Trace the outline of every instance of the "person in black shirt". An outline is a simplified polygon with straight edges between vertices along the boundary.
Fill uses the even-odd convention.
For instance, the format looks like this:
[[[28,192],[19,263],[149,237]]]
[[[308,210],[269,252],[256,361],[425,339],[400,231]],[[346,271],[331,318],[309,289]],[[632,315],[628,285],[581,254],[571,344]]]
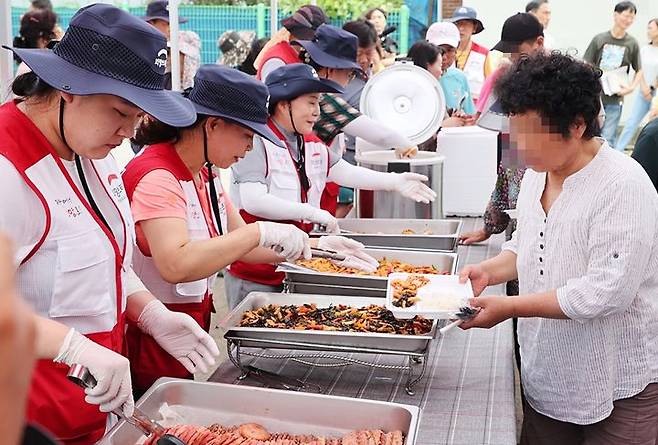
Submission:
[[[658,191],[658,119],[654,119],[643,128],[639,135],[635,144],[632,156],[644,169]]]

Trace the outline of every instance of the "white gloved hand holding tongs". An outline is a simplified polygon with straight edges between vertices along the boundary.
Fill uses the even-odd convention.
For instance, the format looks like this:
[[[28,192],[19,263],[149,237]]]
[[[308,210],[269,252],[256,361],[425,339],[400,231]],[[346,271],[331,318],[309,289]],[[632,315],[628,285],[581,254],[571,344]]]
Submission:
[[[339,266],[358,269],[368,273],[376,271],[379,266],[379,262],[364,251],[364,244],[345,237],[331,235],[319,238],[317,248],[326,251],[334,252],[345,257],[343,260],[331,259],[333,263]]]

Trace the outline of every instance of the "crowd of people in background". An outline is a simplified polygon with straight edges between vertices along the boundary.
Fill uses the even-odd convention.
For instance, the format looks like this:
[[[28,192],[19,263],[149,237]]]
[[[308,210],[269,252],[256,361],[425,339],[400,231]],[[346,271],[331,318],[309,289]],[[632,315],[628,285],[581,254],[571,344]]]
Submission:
[[[568,428],[564,436],[578,444],[578,436],[611,444],[607,428],[626,433],[634,428],[649,441],[658,431],[611,416],[632,413],[640,400],[648,410],[658,408],[655,356],[630,331],[628,320],[618,315],[629,308],[634,309],[657,288],[649,275],[656,270],[656,230],[625,221],[636,231],[621,235],[594,226],[586,235],[570,225],[579,210],[596,218],[623,210],[643,221],[658,217],[658,205],[646,178],[625,181],[642,171],[629,157],[606,148],[626,151],[644,121],[653,119],[637,136],[632,154],[658,188],[658,17],[647,23],[646,45],[628,33],[638,9],[630,0],[614,5],[611,28],[594,36],[580,60],[553,50],[564,47],[548,31],[553,11],[549,0],[534,0],[501,24],[499,41],[492,49],[478,43],[478,35],[489,25],[471,6],[459,6],[448,18],[428,25],[425,35],[402,54],[385,8],[371,8],[359,18],[335,27],[320,6],[304,5],[282,21],[280,30],[269,38],[259,38],[254,30],[227,30],[216,39],[220,55],[215,64],[201,65],[201,39],[193,29],[179,31],[181,96],[169,97],[173,86],[170,57],[156,58],[164,70],[157,86],[134,72],[119,78],[134,77],[123,96],[106,89],[87,94],[112,94],[125,98],[119,116],[140,118],[132,149],[149,155],[136,157],[124,174],[130,204],[117,212],[133,213],[140,266],[135,278],[173,297],[165,306],[149,294],[140,307],[151,321],[145,328],[142,316],[129,320],[128,341],[144,349],[130,359],[135,393],[145,391],[160,374],[139,360],[147,351],[155,361],[185,377],[211,363],[218,352],[208,346],[194,364],[188,357],[188,344],[179,348],[168,325],[183,324],[188,335],[208,342],[212,275],[228,265],[225,281],[230,308],[252,291],[282,291],[282,276],[272,264],[282,259],[268,248],[284,243],[286,260],[300,258],[308,248],[306,234],[314,223],[338,233],[338,219],[352,211],[354,189],[394,191],[417,202],[431,202],[436,196],[422,175],[375,172],[356,166],[356,138],[394,150],[399,158],[414,157],[419,150],[438,151],[436,135],[416,146],[405,135],[366,116],[359,110],[361,95],[370,78],[402,61],[427,71],[441,87],[446,104],[441,129],[476,125],[498,132],[497,180],[480,229],[460,236],[463,244],[476,244],[506,230],[509,240],[500,256],[461,272],[473,281],[478,295],[487,285],[508,282],[507,295],[524,295],[517,307],[482,298],[483,315],[463,327],[490,327],[508,318],[521,317],[517,337],[517,358],[526,390],[523,443],[550,443]],[[24,50],[56,47],[63,33],[49,0],[35,0],[22,18],[14,44],[18,83],[12,91],[27,103],[61,89],[38,80],[49,76],[42,67],[31,70],[20,56],[39,58]],[[588,276],[587,255],[569,250],[592,240],[606,290],[584,280],[562,286],[571,275],[552,249],[550,257],[545,231],[565,233],[559,241],[583,276]],[[146,27],[152,41],[171,40],[168,0],[154,0],[147,5],[145,17],[122,17],[132,28]],[[377,262],[340,236],[329,236],[317,242],[319,247],[345,254],[344,266],[373,271]],[[567,387],[563,382],[583,379],[565,364],[574,362],[572,351],[554,335],[564,333],[600,371],[584,389]],[[630,347],[622,353],[588,350],[585,338],[605,339],[607,322]],[[613,299],[624,283],[604,271],[622,260],[638,296],[631,305]],[[181,109],[179,119],[170,118],[171,109],[131,99],[140,81]],[[172,221],[186,220],[189,199],[198,199],[203,236],[194,239],[197,250],[179,247],[199,231]],[[72,92],[69,102],[49,103],[48,116],[57,116],[64,148],[63,110],[81,117]],[[231,201],[215,179],[212,165],[232,171]],[[638,354],[628,366],[628,382],[608,372],[613,360],[630,361],[630,353]],[[526,226],[512,238],[516,223],[507,212],[518,204],[524,205]],[[187,318],[179,316],[174,297],[195,297]],[[85,341],[74,329],[67,334],[65,345],[72,350]],[[631,113],[620,133],[620,121],[626,96],[633,96]],[[621,189],[594,181],[597,176],[620,179]],[[1,111],[16,120],[22,114],[15,104]],[[599,192],[595,208],[582,201],[582,196]],[[538,334],[551,339],[536,349],[531,343]],[[655,326],[646,313],[637,316],[642,325]],[[204,196],[206,184],[222,201]],[[130,396],[117,405],[131,412]],[[61,362],[69,364],[69,353],[62,345]],[[635,201],[623,201],[622,192],[632,192]],[[120,362],[123,379],[129,379],[126,363]],[[628,260],[629,246],[642,254]],[[559,325],[557,321],[568,318],[580,324]],[[0,264],[0,284],[8,279]],[[564,399],[575,403],[575,409],[565,408]],[[558,207],[567,198],[575,207]],[[523,151],[527,164],[513,153]],[[5,250],[0,236],[0,263]],[[128,258],[124,272],[133,274]],[[517,267],[517,255],[526,262]]]

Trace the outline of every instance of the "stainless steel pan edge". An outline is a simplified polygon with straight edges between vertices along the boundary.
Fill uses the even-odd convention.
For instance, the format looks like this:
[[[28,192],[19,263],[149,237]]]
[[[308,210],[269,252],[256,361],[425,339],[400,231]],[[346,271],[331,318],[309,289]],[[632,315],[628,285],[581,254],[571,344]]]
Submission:
[[[421,410],[416,406],[354,398],[218,383],[202,382],[161,377],[135,404],[149,416],[160,419],[159,410],[165,404],[203,409],[213,414],[211,421],[228,425],[250,422],[259,422],[271,431],[288,432],[295,434],[316,434],[339,435],[350,431],[363,429],[402,430],[406,437],[405,445],[415,445]],[[140,437],[138,432],[122,420],[117,424],[99,441],[97,445],[128,445],[136,443]]]
[[[368,297],[291,294],[252,292],[218,324],[227,331],[226,336],[250,340],[245,346],[252,347],[274,348],[271,343],[258,343],[259,339],[284,343],[280,348],[285,348],[285,342],[306,343],[336,347],[377,349],[407,353],[422,353],[428,346],[430,341],[437,336],[438,322],[434,321],[430,332],[419,336],[389,334],[329,331],[302,331],[287,329],[253,328],[239,326],[243,313],[270,304],[284,305],[289,304],[299,305],[312,302],[320,307],[327,307],[332,304],[343,304],[355,307],[366,306],[372,304],[382,305],[382,298]]]
[[[381,277],[328,273],[323,273],[311,270],[304,270],[288,268],[283,264],[276,269],[286,273],[287,280],[296,283],[321,284],[334,286],[357,287],[380,289],[386,290],[387,277]],[[390,258],[406,262],[415,265],[434,265],[453,274],[456,272],[458,257],[456,253],[444,252],[436,252],[366,248],[365,252],[377,259]]]

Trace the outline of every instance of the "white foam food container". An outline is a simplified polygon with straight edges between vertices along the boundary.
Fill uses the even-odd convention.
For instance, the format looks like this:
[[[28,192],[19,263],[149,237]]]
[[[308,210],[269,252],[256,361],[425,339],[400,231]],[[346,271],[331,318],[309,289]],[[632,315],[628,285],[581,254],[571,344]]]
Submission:
[[[401,273],[393,273],[388,276],[386,296],[386,308],[391,311],[397,319],[409,319],[417,315],[430,319],[454,319],[462,306],[469,306],[468,300],[474,296],[470,280],[465,283],[459,283],[459,275],[444,275]],[[404,280],[411,276],[419,276],[425,277],[429,280],[428,284],[418,289],[417,296],[421,299],[412,306],[405,308],[398,307],[393,305],[393,296],[394,290],[391,284],[396,280]]]

